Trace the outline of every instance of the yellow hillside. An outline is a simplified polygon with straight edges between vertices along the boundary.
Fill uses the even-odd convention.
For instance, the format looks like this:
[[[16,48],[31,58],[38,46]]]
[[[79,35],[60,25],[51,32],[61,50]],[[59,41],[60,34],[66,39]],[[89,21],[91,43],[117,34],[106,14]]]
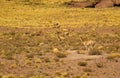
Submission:
[[[67,7],[61,3],[69,1],[71,0],[10,0],[11,1],[5,0],[0,0],[0,26],[17,26],[21,27],[25,26],[44,27],[51,27],[54,23],[58,23],[62,26],[64,27],[67,26],[77,27],[86,26],[120,26],[120,18],[119,20],[120,14],[120,8],[115,8],[103,9],[85,8],[71,8]],[[39,4],[40,1],[41,1],[42,4]],[[52,4],[53,3],[55,4]]]

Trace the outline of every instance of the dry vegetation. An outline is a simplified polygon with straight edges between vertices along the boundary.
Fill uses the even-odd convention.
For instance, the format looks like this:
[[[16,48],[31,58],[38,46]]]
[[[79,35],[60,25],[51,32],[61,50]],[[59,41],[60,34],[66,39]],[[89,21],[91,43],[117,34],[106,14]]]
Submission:
[[[47,27],[45,26],[49,27],[53,26],[56,23],[61,23],[59,24],[63,27],[74,27],[91,26],[99,27],[104,26],[119,26],[120,24],[119,20],[120,21],[119,17],[120,12],[119,8],[100,9],[86,8],[83,9],[79,8],[69,8],[65,6],[62,4],[56,4],[58,3],[51,4],[45,5],[47,4],[42,5],[32,4],[28,4],[24,2],[15,2],[11,0],[12,1],[6,2],[1,2],[0,5],[0,25],[3,26],[21,27]],[[47,1],[50,2],[50,3],[55,1]]]
[[[72,0],[0,0],[0,78],[99,78],[119,78],[120,76],[120,21],[120,8],[118,7],[111,8],[105,9],[106,8],[101,9],[89,8],[71,8],[64,5],[64,2],[70,1]]]

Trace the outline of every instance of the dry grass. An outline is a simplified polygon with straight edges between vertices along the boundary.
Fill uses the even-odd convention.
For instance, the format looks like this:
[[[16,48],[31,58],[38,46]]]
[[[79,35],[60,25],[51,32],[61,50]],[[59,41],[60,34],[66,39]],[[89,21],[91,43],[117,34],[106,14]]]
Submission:
[[[111,59],[120,58],[120,54],[118,53],[111,53],[107,58],[107,59]]]
[[[119,8],[100,9],[88,8],[80,9],[82,8],[67,8],[63,5],[59,5],[62,3],[60,2],[65,2],[65,0],[59,1],[58,0],[52,1],[43,0],[43,3],[47,3],[44,5],[25,5],[24,2],[20,2],[16,1],[17,2],[12,1],[2,2],[0,4],[1,11],[0,9],[0,26],[4,26],[19,27],[53,27],[55,23],[59,23],[62,27],[75,27],[92,26],[98,27],[109,26],[119,26],[120,24],[120,19],[118,17],[120,16],[120,12]],[[54,2],[53,3],[53,4],[50,3]],[[62,14],[62,18],[61,16]]]

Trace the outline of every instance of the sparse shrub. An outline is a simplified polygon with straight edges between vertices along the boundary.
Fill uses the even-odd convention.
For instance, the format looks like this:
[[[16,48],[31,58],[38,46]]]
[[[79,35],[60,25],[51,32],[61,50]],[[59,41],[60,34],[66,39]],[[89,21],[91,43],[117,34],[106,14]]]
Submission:
[[[102,54],[99,50],[95,49],[91,49],[88,53],[90,55],[101,55]]]
[[[9,34],[13,36],[17,33],[14,32],[10,32]]]
[[[77,53],[80,54],[85,54],[85,51],[83,50],[78,50]]]
[[[82,78],[80,76],[76,76],[73,78]]]
[[[78,65],[81,66],[87,66],[87,62],[79,62]]]
[[[93,71],[89,68],[84,68],[84,72],[91,72]]]
[[[50,62],[50,59],[49,58],[45,58],[44,61],[46,62]]]
[[[82,78],[89,78],[89,74],[90,73],[86,72],[84,73],[79,77]]]
[[[11,63],[11,68],[16,68],[17,66],[17,64],[13,63],[12,65]]]
[[[59,49],[57,48],[53,48],[53,53],[58,53],[59,51]]]
[[[54,58],[55,63],[56,62],[59,62],[61,60],[58,58]]]
[[[103,64],[101,63],[96,63],[96,65],[98,68],[102,68],[103,66]]]
[[[59,52],[55,54],[57,55],[56,56],[59,58],[65,58],[66,56],[66,54],[64,53]]]
[[[33,58],[34,56],[34,54],[32,53],[28,54],[27,53],[27,58]]]
[[[56,71],[55,74],[55,75],[60,76],[62,75],[60,71]]]
[[[69,73],[65,72],[63,73],[62,74],[63,77],[68,77],[69,75]]]
[[[14,58],[13,59],[13,54],[12,53],[8,53],[7,55],[6,53],[4,58],[8,59],[9,60],[13,60]]]
[[[27,59],[26,61],[25,59],[25,64],[27,65],[31,65],[32,63],[32,61]]]
[[[36,55],[42,56],[43,54],[44,53],[40,52]]]
[[[41,63],[41,60],[38,58],[33,61],[36,63]]]

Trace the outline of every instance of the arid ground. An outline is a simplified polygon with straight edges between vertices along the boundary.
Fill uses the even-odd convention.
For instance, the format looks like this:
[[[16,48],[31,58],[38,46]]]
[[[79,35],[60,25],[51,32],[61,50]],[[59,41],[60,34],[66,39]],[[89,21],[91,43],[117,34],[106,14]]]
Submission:
[[[43,3],[36,0],[23,0],[23,2],[18,0],[0,0],[0,78],[120,78],[120,17],[120,7],[106,8],[99,9],[91,8],[73,8],[62,5],[66,0],[53,0],[53,2],[48,0],[44,0]]]
[[[1,66],[0,72],[5,75],[9,75],[11,76],[16,75],[16,77],[14,78],[19,78],[23,77],[28,78],[28,77],[33,78],[42,78],[42,76],[46,78],[98,78],[119,78],[120,76],[120,57],[120,53],[119,55],[120,49],[120,28],[112,27],[100,28],[96,28],[95,31],[92,27],[76,28],[56,28],[58,27],[52,28],[35,28],[22,28],[12,27],[14,28],[8,27],[0,27],[0,57],[0,68]],[[31,76],[35,76],[36,77],[31,77]]]

